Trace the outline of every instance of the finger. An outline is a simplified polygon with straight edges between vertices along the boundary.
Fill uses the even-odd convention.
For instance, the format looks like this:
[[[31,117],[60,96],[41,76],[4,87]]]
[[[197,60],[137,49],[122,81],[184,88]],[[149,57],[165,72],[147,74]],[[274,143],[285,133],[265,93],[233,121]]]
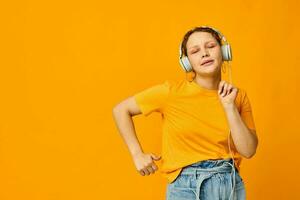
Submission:
[[[228,95],[230,93],[230,89],[231,85],[228,83],[226,83],[225,88],[225,92],[224,96]]]
[[[223,87],[225,83],[225,81],[220,81],[218,91],[220,95],[223,91]]]
[[[158,169],[157,165],[154,163],[153,163],[151,167],[152,167],[153,171],[154,174]]]
[[[228,84],[226,83],[224,83],[222,93],[221,91],[221,96],[224,97],[225,96],[227,92],[227,88]]]
[[[147,169],[149,172],[150,173],[154,173],[154,168],[153,170],[152,166],[148,166]]]
[[[143,176],[145,176],[145,172],[142,170],[140,170],[139,173]]]
[[[161,156],[157,156],[151,153],[151,155],[152,159],[156,160],[156,161],[161,159]]]
[[[159,169],[158,168],[156,164],[154,163],[153,162],[152,167],[155,171]]]
[[[232,90],[232,92],[237,93],[238,91],[239,90],[235,87],[233,87]]]
[[[233,90],[234,89],[233,85],[229,84],[228,89],[227,87],[228,93],[226,94],[230,94]]]
[[[149,175],[150,173],[147,168],[148,167],[144,168],[143,170],[145,174],[145,175]]]

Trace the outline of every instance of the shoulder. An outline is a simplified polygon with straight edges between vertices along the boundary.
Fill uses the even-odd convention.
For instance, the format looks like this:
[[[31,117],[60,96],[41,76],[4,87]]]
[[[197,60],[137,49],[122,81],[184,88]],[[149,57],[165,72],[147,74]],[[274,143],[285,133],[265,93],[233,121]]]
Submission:
[[[186,84],[185,80],[179,79],[164,79],[166,80],[158,81],[153,83],[149,86],[146,88],[155,88],[170,92],[174,92],[185,86],[184,85]]]
[[[240,108],[245,104],[248,103],[248,98],[246,89],[242,88],[238,86],[235,87],[238,89],[237,95],[235,101],[236,105]]]
[[[145,97],[157,98],[159,95],[159,97],[168,96],[171,91],[172,91],[177,87],[178,83],[178,81],[170,79],[164,79],[166,80],[161,80],[153,82],[152,83],[142,87],[138,92],[133,95],[138,98]]]
[[[187,86],[188,82],[186,79],[168,79],[164,81],[165,87],[166,85],[171,93],[176,93],[182,90]]]
[[[245,97],[246,93],[246,90],[245,89],[238,86],[235,87],[238,89],[236,100],[239,99],[237,100],[241,100]]]

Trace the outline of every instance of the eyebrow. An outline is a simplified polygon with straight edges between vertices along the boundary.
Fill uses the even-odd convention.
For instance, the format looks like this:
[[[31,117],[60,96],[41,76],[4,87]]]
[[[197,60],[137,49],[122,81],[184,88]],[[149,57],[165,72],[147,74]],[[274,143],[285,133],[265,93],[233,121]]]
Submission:
[[[190,49],[191,49],[198,46],[199,45],[195,45],[189,48]],[[205,44],[211,42],[216,42],[212,40],[210,41],[205,42]]]

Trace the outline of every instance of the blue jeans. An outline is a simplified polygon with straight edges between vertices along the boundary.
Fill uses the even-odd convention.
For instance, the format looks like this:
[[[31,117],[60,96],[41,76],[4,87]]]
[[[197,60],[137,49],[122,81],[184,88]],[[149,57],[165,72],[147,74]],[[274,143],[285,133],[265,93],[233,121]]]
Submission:
[[[178,176],[172,183],[168,183],[167,186],[166,199],[169,200],[246,200],[246,195],[244,183],[231,158],[226,159],[214,160],[208,160],[200,161],[196,163],[184,167]]]

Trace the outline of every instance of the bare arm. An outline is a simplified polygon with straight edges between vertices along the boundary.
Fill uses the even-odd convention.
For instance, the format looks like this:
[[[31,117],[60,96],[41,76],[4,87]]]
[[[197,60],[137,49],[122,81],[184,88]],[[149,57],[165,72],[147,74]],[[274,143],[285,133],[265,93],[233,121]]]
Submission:
[[[136,115],[141,114],[141,111],[136,102],[134,97],[129,97],[115,106],[113,109],[113,117],[119,132],[127,146],[130,153],[133,159],[137,169],[142,175],[148,175],[155,172],[157,170],[157,166],[152,161],[152,159],[157,160],[161,159],[153,154],[144,154],[143,150],[137,137],[132,117]]]
[[[219,98],[225,111],[234,144],[237,150],[240,154],[246,158],[251,158],[256,152],[258,144],[258,138],[255,129],[249,129],[246,124],[243,120],[241,116],[235,103],[235,100],[237,95],[238,89],[234,86],[232,84],[228,84],[226,81],[222,80],[219,84],[219,92],[218,90]]]
[[[141,112],[133,97],[128,97],[130,98],[126,99],[117,105],[113,108],[113,116],[118,129],[130,152],[132,156],[143,152],[142,148],[137,138],[132,118],[135,115],[141,114]]]
[[[243,121],[235,105],[233,105],[225,109],[227,117],[230,127],[234,143],[239,153],[246,158],[250,158],[255,154],[258,144],[258,138],[255,130],[249,129]]]

